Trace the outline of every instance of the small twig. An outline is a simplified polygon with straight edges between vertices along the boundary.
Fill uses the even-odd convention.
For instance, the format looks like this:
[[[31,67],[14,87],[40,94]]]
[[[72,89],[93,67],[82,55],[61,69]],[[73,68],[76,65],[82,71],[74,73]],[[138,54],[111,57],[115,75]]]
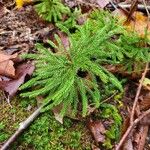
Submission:
[[[31,123],[32,122],[33,122],[40,113],[42,108],[44,107],[42,106],[40,107],[24,121],[21,123],[20,122],[20,127],[18,129],[6,142],[1,148],[0,150],[7,150],[10,146],[17,138]]]
[[[111,5],[116,9],[117,9],[117,7],[112,0],[110,0]],[[118,4],[118,6],[119,6],[119,5]]]
[[[100,105],[108,101],[114,97],[117,93],[119,91],[116,91],[116,92],[106,99],[101,102]]]
[[[136,11],[138,3],[138,0],[133,0],[131,5],[129,13],[125,22],[125,24],[127,24],[132,20],[132,16],[135,11]]]
[[[140,83],[135,97],[133,107],[131,112],[130,123],[131,125],[133,122],[134,118],[135,110],[138,100],[141,90],[142,86],[142,84],[146,75],[149,65],[149,63],[146,63],[146,66],[144,72],[140,81]]]
[[[141,138],[139,142],[138,149],[139,150],[143,150],[145,145],[146,138],[148,133],[149,127],[147,124],[146,126],[142,127],[143,130],[141,134]],[[149,13],[150,8],[149,10],[148,7],[146,4],[145,0],[143,0],[143,3],[148,16],[147,23],[147,29],[148,31],[148,26],[150,19],[150,11]]]
[[[142,86],[142,84],[146,75],[148,69],[149,63],[146,63],[146,66],[143,74],[141,80],[140,84],[137,91],[133,106],[130,119],[130,125],[129,127],[121,139],[117,147],[116,146],[116,150],[120,150],[120,148],[127,137],[130,133],[134,126],[142,119],[147,115],[150,113],[150,109],[143,113],[143,115],[142,115],[134,121],[133,122],[135,110],[138,99]]]
[[[132,123],[133,122],[135,110],[138,99],[142,86],[142,84],[146,75],[147,71],[148,71],[149,63],[147,63],[143,74],[141,79],[140,84],[138,88],[138,91],[137,91],[133,106],[131,113],[130,123]],[[144,6],[147,12],[148,17],[148,21],[149,23],[150,15],[150,14],[148,10],[146,5],[145,0],[143,0]],[[148,22],[147,24],[147,30],[148,28]]]
[[[145,117],[150,114],[150,109],[149,109],[146,111],[133,122],[129,127],[121,139],[115,150],[120,150],[121,147],[124,142],[129,134],[130,134],[131,131],[134,127],[136,125]]]
[[[130,8],[131,6],[131,4],[118,4],[119,7],[126,9],[126,8]],[[137,7],[138,8],[136,9],[145,10],[145,6],[141,4],[138,4]],[[150,6],[147,6],[147,9],[150,10]]]
[[[5,94],[5,98],[10,107],[13,108],[10,102],[10,99],[9,94],[7,97],[5,93],[4,93]]]
[[[150,6],[147,6],[145,0],[143,0],[144,7],[147,13],[148,17],[148,22],[150,18],[150,12],[149,14]]]

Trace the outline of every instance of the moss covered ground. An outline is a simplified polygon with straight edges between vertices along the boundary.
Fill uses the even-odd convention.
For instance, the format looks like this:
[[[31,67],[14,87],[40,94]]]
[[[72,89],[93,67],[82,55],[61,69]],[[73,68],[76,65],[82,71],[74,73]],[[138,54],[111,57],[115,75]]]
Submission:
[[[40,150],[73,150],[75,149],[82,150],[80,149],[91,150],[92,138],[86,126],[84,121],[76,121],[68,118],[64,118],[64,123],[62,124],[55,120],[54,115],[50,112],[46,112],[42,114],[41,114],[31,125],[17,140],[11,147],[12,150],[21,150],[25,149]],[[19,126],[19,123],[27,118],[36,108],[36,104],[35,100],[29,100],[25,99],[23,100],[19,98],[16,98],[11,101],[11,105],[12,107],[4,100],[1,101],[0,110],[0,115],[0,145],[1,145],[16,131]]]

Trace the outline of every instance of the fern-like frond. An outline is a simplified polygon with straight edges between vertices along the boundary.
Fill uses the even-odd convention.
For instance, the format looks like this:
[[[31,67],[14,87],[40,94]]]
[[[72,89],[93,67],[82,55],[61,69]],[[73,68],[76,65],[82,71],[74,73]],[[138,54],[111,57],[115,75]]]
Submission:
[[[63,44],[59,36],[55,34],[55,43],[49,40],[50,48],[55,48],[57,53],[53,53],[50,49],[45,48],[41,43],[36,45],[37,50],[37,54],[29,54],[24,57],[34,59],[36,64],[36,70],[33,76],[33,78],[23,85],[21,89],[31,88],[32,86],[32,91],[21,94],[22,96],[31,97],[35,97],[39,95],[43,95],[46,105],[43,110],[47,110],[52,108],[60,104],[64,106],[61,113],[63,115],[65,114],[67,107],[71,107],[74,115],[78,108],[78,103],[82,103],[82,115],[86,117],[88,105],[92,104],[94,107],[98,108],[100,104],[102,90],[99,86],[98,81],[103,87],[107,83],[111,84],[115,88],[123,92],[123,89],[121,83],[115,76],[104,68],[102,64],[123,64],[127,63],[133,65],[135,60],[136,62],[140,61],[145,62],[150,61],[150,57],[149,48],[142,48],[139,42],[141,42],[140,37],[135,37],[135,39],[132,39],[133,37],[127,35],[127,33],[120,25],[116,23],[118,20],[113,17],[107,12],[94,11],[90,17],[84,25],[77,27],[77,30],[75,34],[68,33],[69,37],[70,46],[66,49]],[[53,17],[56,21],[57,12]],[[64,26],[64,30],[68,31]],[[80,75],[84,72],[84,76]],[[45,9],[43,5],[43,12]]]
[[[62,15],[64,14],[68,14],[70,13],[70,9],[61,2],[61,0],[40,0],[40,3],[35,6],[35,8],[37,12],[39,15],[40,16],[44,19],[51,22],[52,21],[56,22],[62,19]]]

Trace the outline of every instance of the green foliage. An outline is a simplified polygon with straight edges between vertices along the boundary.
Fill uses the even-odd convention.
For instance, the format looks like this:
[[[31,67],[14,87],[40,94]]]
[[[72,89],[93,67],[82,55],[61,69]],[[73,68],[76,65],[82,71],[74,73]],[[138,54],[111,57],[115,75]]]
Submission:
[[[105,134],[106,134],[106,140],[103,145],[105,147],[109,149],[112,149],[112,144],[110,143],[114,140],[118,140],[120,135],[120,129],[122,121],[122,119],[117,109],[114,105],[104,103],[104,105],[103,103],[100,107],[101,113],[101,117],[105,119],[112,119],[113,121],[113,122],[107,130]]]
[[[116,46],[117,44],[119,48],[120,46],[120,54],[123,55],[122,60],[118,63],[120,64],[124,67],[122,67],[125,71],[126,69],[129,73],[133,71],[136,72],[143,70],[144,64],[145,63],[150,61],[150,48],[147,46],[143,46],[146,45],[147,45],[147,39],[138,36],[137,33],[125,33],[125,34],[120,36],[120,37],[116,42]]]
[[[77,24],[77,20],[79,17],[80,15],[81,17],[81,9],[79,9],[76,7],[72,13],[71,11],[68,15],[68,19],[67,19],[63,22],[61,22],[61,21],[56,24],[58,28],[59,27],[61,23],[61,26],[65,26],[69,31],[70,28],[70,30],[75,28],[76,29],[78,25]]]
[[[54,53],[47,49],[41,44],[37,44],[38,54],[28,54],[27,57],[36,60],[36,71],[32,79],[22,86],[21,89],[29,88],[35,86],[39,89],[37,89],[20,95],[27,96],[31,98],[40,95],[44,95],[46,103],[51,103],[44,109],[46,110],[63,103],[63,108],[61,114],[64,115],[68,107],[72,108],[73,112],[76,112],[78,102],[82,102],[82,115],[86,116],[87,112],[87,108],[89,104],[94,104],[98,109],[100,102],[101,97],[96,77],[104,84],[110,83],[120,90],[122,90],[122,86],[115,76],[106,70],[103,66],[96,62],[97,59],[105,58],[106,52],[105,53],[106,45],[110,40],[116,33],[120,32],[120,28],[116,25],[114,20],[110,17],[108,18],[107,23],[102,23],[105,19],[102,14],[101,20],[95,21],[95,28],[97,29],[92,29],[94,20],[90,21],[90,19],[84,26],[77,28],[79,29],[77,33],[70,36],[70,47],[66,49],[62,44],[60,39],[57,34],[55,37],[58,44],[55,44],[51,41],[47,42],[51,45],[50,46],[56,49],[58,53]],[[83,77],[82,74],[86,74]],[[95,35],[94,30],[96,33]]]
[[[106,45],[105,50],[105,59],[104,57],[97,61],[105,60],[106,63],[114,64],[120,64],[124,70],[131,71],[139,71],[137,70],[133,70],[133,66],[138,64],[138,65],[143,67],[142,63],[149,62],[150,60],[150,48],[147,46],[146,46],[149,40],[146,38],[145,38],[138,36],[138,34],[134,32],[130,32],[126,31],[123,27],[120,27],[120,32],[118,35],[118,28],[116,28],[117,32],[115,38],[114,36],[111,43],[108,39],[104,44]],[[99,26],[94,22],[99,22],[101,19],[101,24],[109,22],[109,19],[108,19],[110,15],[109,13],[103,13],[103,16],[107,21],[104,20],[102,21],[100,13],[97,9],[96,11],[93,12],[90,17],[91,27],[93,23],[94,24],[99,28],[101,28],[101,26]],[[114,18],[113,20],[114,24],[120,24],[119,21]],[[93,27],[89,28],[92,30]],[[92,31],[96,33],[97,30],[95,31]],[[88,29],[84,31],[87,32]],[[140,70],[142,69],[140,68],[139,68]]]
[[[2,122],[0,122],[0,142],[1,142],[5,141],[8,137],[9,136],[5,131],[5,124]]]
[[[52,114],[48,113],[44,113],[30,126],[28,131],[20,137],[19,142],[20,143],[21,141],[21,145],[33,147],[33,149],[42,150],[56,150],[75,149],[80,149],[84,148],[85,145],[81,145],[81,136],[83,128],[83,125],[81,131],[79,127],[75,132],[74,129],[75,127],[71,120],[66,118],[64,120],[64,124],[62,125],[56,121]],[[15,150],[15,146],[14,144],[14,148]]]
[[[92,105],[98,108],[100,104],[101,96],[101,90],[99,84],[103,86],[108,84],[112,84],[117,90],[123,91],[121,83],[113,74],[106,70],[103,66],[105,64],[123,65],[124,63],[133,65],[135,60],[137,62],[141,61],[144,62],[150,61],[150,49],[145,47],[144,48],[140,46],[142,39],[132,34],[133,37],[127,33],[123,27],[119,24],[117,19],[113,17],[107,12],[94,11],[84,25],[77,27],[77,31],[73,34],[70,33],[66,27],[62,25],[61,28],[68,34],[70,43],[70,47],[65,48],[60,39],[58,35],[55,35],[56,44],[51,41],[47,41],[50,45],[50,49],[46,49],[41,43],[36,45],[38,51],[37,54],[28,54],[25,58],[30,58],[35,60],[36,64],[36,70],[32,79],[23,85],[21,88],[22,89],[37,87],[30,92],[20,94],[23,96],[32,98],[41,95],[43,96],[47,105],[43,110],[48,110],[60,104],[63,104],[63,108],[61,112],[62,116],[66,113],[67,108],[70,107],[74,115],[78,108],[78,103],[82,103],[82,115],[86,117],[88,105]],[[58,52],[54,53],[51,50],[51,49],[54,49]]]
[[[51,21],[49,22],[53,21],[56,22],[60,20],[62,20],[62,16],[63,14],[67,14],[70,13],[70,9],[61,2],[61,0],[40,0],[40,3],[36,5],[35,10],[36,8],[36,10],[39,15],[40,16],[47,21]]]

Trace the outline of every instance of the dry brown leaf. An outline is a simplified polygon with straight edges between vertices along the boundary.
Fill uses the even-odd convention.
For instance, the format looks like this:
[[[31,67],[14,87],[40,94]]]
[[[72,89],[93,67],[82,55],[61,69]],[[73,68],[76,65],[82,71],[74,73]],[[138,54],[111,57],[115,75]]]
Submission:
[[[128,117],[124,119],[123,118],[123,122],[121,130],[121,135],[122,137],[128,128],[130,124],[130,118]]]
[[[96,0],[97,4],[101,7],[99,8],[104,8],[108,3],[109,5],[110,0]]]
[[[0,54],[0,75],[11,77],[14,77],[15,76],[15,72],[14,63],[12,60],[16,58],[17,58],[18,54],[16,53],[12,55],[8,55],[1,53]]]
[[[57,32],[62,42],[62,44],[63,44],[65,49],[69,47],[70,45],[68,36],[64,33],[59,31]]]
[[[63,103],[58,104],[60,105],[54,107],[52,110],[52,111],[54,114],[55,119],[62,124],[63,124],[63,120],[64,116],[61,115],[61,111],[63,107]],[[67,112],[66,110],[65,116],[69,117],[70,118],[75,120],[79,120],[81,118],[78,118],[72,114],[72,111],[70,106],[68,104]]]
[[[13,97],[16,93],[17,92],[20,85],[23,84],[25,79],[26,75],[32,75],[33,72],[35,68],[33,64],[29,63],[25,63],[27,64],[22,64],[19,66],[18,67],[16,71],[16,78],[14,80],[6,81],[0,81],[0,89],[6,92],[9,96],[9,97]]]
[[[142,111],[145,110],[149,109],[150,107],[150,93],[148,92],[147,94],[142,96],[141,98],[140,96],[140,100],[139,104],[140,108]]]
[[[127,139],[123,145],[122,148],[124,150],[134,150],[133,146],[132,141],[131,139]]]
[[[135,31],[142,37],[146,36],[145,35],[145,32],[146,28],[149,34],[150,32],[150,21],[148,21],[148,17],[143,14],[142,12],[137,11],[135,12],[134,12],[133,16],[134,20],[131,20],[128,24],[124,24],[124,26],[126,26],[130,33],[130,31]],[[123,22],[125,22],[127,18],[126,14],[121,10],[117,9],[117,10],[113,12],[113,14],[118,16],[119,19],[123,20]],[[150,33],[147,37],[150,39]]]
[[[94,121],[91,119],[90,119],[87,125],[92,134],[94,138],[97,143],[103,143],[105,141],[105,137],[104,134],[106,131],[106,130],[102,122],[100,121]]]
[[[55,119],[62,124],[63,124],[63,117],[64,116],[60,115],[62,107],[63,107],[63,104],[61,104],[57,106],[52,109],[52,110],[54,114]]]
[[[142,119],[140,123],[143,125],[150,125],[150,115],[148,115]]]
[[[144,16],[144,14],[140,12],[139,13],[138,11],[134,13],[135,21],[129,21],[131,22],[127,25],[126,26],[130,29],[128,30],[135,31],[142,37],[146,36],[145,35],[145,30],[147,29],[149,33],[150,31],[150,21],[148,21],[148,17]],[[150,38],[150,35],[148,35],[148,38]]]

